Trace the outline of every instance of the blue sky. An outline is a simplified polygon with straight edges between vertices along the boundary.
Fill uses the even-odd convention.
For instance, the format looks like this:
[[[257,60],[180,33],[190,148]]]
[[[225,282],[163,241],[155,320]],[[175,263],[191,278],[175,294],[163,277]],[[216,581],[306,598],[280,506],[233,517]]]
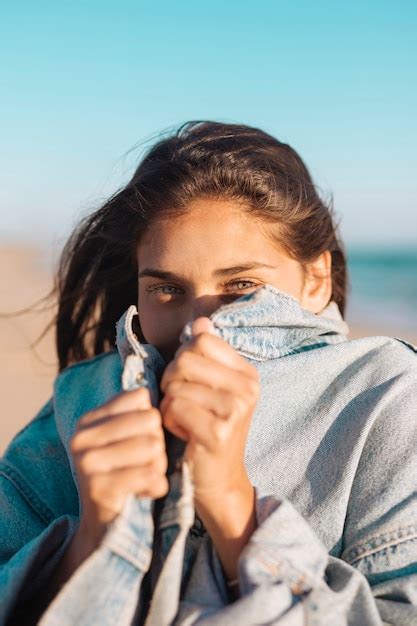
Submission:
[[[336,213],[341,219],[341,232],[347,244],[417,245],[417,2],[404,0],[398,3],[379,1],[337,3],[333,2],[221,1],[77,2],[12,2],[2,8],[0,28],[1,141],[0,236],[8,238],[63,240],[81,216],[92,210],[127,180],[142,152],[134,146],[165,129],[195,118],[245,123],[263,128],[299,151],[324,195],[333,194]]]

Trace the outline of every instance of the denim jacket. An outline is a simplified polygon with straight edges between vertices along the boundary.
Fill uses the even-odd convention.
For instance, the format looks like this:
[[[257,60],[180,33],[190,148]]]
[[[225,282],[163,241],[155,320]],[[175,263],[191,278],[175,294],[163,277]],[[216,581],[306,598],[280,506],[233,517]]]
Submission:
[[[348,340],[348,329],[334,301],[318,315],[305,310],[296,299],[270,285],[220,308],[211,315],[216,332],[257,368],[260,378],[260,395],[250,426],[245,451],[245,466],[255,490],[257,527],[240,555],[238,566],[240,596],[232,599],[219,557],[193,506],[193,487],[187,463],[182,458],[184,443],[167,432],[169,493],[158,501],[129,494],[121,513],[109,526],[101,544],[78,568],[49,605],[39,622],[42,626],[68,625],[228,626],[261,624],[335,626],[417,625],[417,347],[401,339],[379,336]],[[156,347],[138,342],[131,325],[137,308],[132,304],[117,323],[116,349],[64,369],[54,381],[53,395],[30,423],[13,438],[1,460],[0,559],[1,623],[31,624],[28,610],[53,573],[78,526],[81,509],[77,479],[69,447],[79,417],[124,390],[148,384],[154,407],[159,403],[159,382],[166,363]],[[191,337],[188,323],[180,336],[183,343]]]

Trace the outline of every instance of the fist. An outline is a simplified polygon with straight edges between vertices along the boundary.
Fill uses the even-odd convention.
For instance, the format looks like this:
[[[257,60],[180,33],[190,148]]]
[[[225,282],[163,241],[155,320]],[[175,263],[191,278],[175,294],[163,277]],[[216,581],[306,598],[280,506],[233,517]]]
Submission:
[[[152,406],[148,388],[142,388],[123,392],[98,408],[83,415],[77,424],[76,430],[70,442],[70,449],[73,457],[80,488],[80,493],[82,504],[82,515],[79,528],[92,539],[98,542],[106,530],[106,526],[121,512],[127,495],[131,492],[138,496],[156,498],[164,496],[168,492],[167,467],[167,459],[161,414],[158,409]]]

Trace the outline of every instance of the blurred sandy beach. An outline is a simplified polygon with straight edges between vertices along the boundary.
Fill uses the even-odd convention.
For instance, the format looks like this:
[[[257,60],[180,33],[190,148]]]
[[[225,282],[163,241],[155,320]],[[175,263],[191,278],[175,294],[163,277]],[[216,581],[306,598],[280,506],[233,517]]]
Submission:
[[[0,428],[0,453],[2,453],[13,436],[26,424],[31,420],[52,394],[52,386],[57,370],[57,362],[54,346],[53,329],[31,350],[30,345],[41,333],[56,311],[52,308],[45,312],[32,312],[0,320],[1,387],[2,413]],[[0,313],[9,313],[29,306],[47,294],[52,286],[52,278],[44,259],[45,253],[35,247],[13,244],[0,245]],[[372,335],[385,335],[399,337],[417,345],[417,334],[400,328],[375,327],[365,324],[353,324],[346,318],[351,330],[350,338],[355,338]]]

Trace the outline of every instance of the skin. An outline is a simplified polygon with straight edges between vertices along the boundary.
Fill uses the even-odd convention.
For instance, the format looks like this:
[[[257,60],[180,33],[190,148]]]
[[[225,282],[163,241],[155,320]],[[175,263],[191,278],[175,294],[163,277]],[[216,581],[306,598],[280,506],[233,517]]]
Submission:
[[[273,236],[271,226],[260,220],[247,215],[235,200],[199,199],[190,204],[188,213],[175,219],[160,220],[154,224],[142,239],[138,248],[137,257],[139,272],[138,307],[141,327],[145,340],[158,348],[168,360],[172,359],[179,344],[179,335],[186,322],[201,317],[209,317],[218,307],[258,288],[267,282],[296,297],[305,308],[316,313],[322,310],[331,298],[331,254],[327,251],[308,266],[310,275],[307,280],[300,263],[289,256]],[[268,266],[216,274],[221,270],[255,263]],[[157,272],[170,272],[174,277],[158,277]]]
[[[163,432],[163,426],[187,442],[185,455],[191,469],[195,491],[195,507],[212,539],[228,579],[236,578],[238,557],[256,527],[254,488],[250,482],[243,462],[246,438],[259,393],[258,370],[228,344],[213,333],[209,316],[219,307],[268,283],[296,297],[304,308],[318,314],[331,298],[331,255],[327,250],[310,264],[305,273],[300,263],[289,256],[273,235],[269,224],[244,212],[237,201],[203,198],[192,202],[183,216],[155,221],[138,245],[138,312],[143,339],[158,348],[168,362],[161,381],[162,400],[158,408],[152,407],[148,390],[142,389],[124,392],[81,418],[70,443],[80,488],[82,511],[79,527],[62,561],[50,592],[52,597],[59,587],[98,545],[109,523],[121,512],[127,492],[158,498],[167,493],[168,483],[166,477],[167,461]],[[179,336],[184,325],[191,320],[194,338],[186,345],[180,346]]]

